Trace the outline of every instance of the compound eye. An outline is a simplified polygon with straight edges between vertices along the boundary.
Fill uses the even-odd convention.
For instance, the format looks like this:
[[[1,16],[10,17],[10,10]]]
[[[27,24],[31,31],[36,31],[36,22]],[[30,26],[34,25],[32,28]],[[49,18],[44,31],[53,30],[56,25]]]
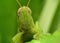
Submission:
[[[32,14],[32,12],[30,8],[28,6],[27,9],[30,14]]]
[[[19,8],[17,12],[17,13],[18,18],[21,11],[21,8]]]

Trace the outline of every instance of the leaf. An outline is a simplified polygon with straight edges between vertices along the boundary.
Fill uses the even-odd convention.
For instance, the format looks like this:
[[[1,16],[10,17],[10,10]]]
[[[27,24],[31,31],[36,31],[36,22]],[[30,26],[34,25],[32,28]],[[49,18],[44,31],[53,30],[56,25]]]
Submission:
[[[25,42],[28,43],[40,43],[40,41],[38,40],[33,40],[29,42]]]

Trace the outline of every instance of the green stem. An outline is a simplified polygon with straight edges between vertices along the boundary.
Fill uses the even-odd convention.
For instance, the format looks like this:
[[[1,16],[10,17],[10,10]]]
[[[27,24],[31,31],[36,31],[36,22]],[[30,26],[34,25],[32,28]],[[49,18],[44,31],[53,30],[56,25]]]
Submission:
[[[43,31],[43,33],[47,33],[50,27],[52,21],[55,15],[54,13],[56,12],[58,4],[59,4],[59,0],[46,0],[46,2],[41,14],[39,21],[40,23],[40,27]]]

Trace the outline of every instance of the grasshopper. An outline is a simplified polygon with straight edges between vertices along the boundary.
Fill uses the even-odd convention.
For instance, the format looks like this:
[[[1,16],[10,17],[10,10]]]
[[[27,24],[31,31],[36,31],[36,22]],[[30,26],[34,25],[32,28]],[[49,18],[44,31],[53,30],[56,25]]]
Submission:
[[[31,40],[35,37],[33,37],[34,35],[37,36],[34,34],[38,33],[38,32],[40,30],[36,29],[36,27],[33,20],[32,15],[31,17],[32,12],[30,8],[28,6],[30,2],[30,0],[28,2],[27,6],[21,6],[21,5],[18,0],[16,0],[20,7],[17,12],[17,18],[18,28],[18,32],[17,33],[13,38],[12,40],[14,41],[11,43],[23,43]],[[38,30],[38,31],[37,31],[37,30]]]

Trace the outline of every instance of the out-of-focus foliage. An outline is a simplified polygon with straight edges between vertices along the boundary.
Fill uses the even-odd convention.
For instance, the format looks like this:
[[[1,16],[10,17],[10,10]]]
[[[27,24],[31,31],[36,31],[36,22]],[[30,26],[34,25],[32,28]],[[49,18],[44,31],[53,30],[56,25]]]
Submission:
[[[56,29],[60,30],[60,1],[57,7],[57,11],[56,9],[55,15],[53,19],[51,24],[50,31],[51,33],[55,31],[53,30],[58,30]]]
[[[26,43],[59,43],[60,41],[60,31],[56,30],[58,31],[55,31],[53,35],[48,34],[44,35],[41,37],[40,36],[40,40],[33,40],[29,42]]]
[[[39,21],[40,22],[40,26],[42,29],[44,33],[47,33],[49,31],[50,28],[52,28],[51,30],[53,29],[53,27],[51,27],[51,24],[53,24],[52,22],[53,22],[53,18],[55,18],[54,16],[58,14],[58,12],[56,13],[57,10],[60,3],[59,0],[56,0],[54,1],[54,0],[45,0],[46,1],[40,16]],[[56,25],[56,23],[54,25],[58,26]],[[56,21],[54,21],[55,23]],[[54,28],[55,30],[56,28]],[[58,24],[58,21],[57,24]],[[58,18],[57,19],[58,19]],[[55,27],[55,26],[54,26]],[[54,30],[53,31],[54,31]]]
[[[44,27],[44,26],[47,28],[47,31],[49,31],[50,33],[53,33],[54,31],[57,30],[57,29],[60,30],[60,0],[31,0],[29,6],[31,8],[32,11],[32,16],[34,20],[34,22],[37,20],[42,18],[41,17],[43,17],[43,20],[41,22],[39,21],[39,23],[44,24],[41,26],[41,30],[42,28],[45,30],[46,30]],[[17,11],[19,7],[17,3],[16,0],[0,0],[0,43],[11,43],[11,39],[12,39],[12,37],[17,33],[17,22],[16,22],[17,20],[16,20],[16,14],[17,14]],[[41,16],[41,12],[44,13],[43,11],[47,10],[47,9],[49,6],[44,10],[43,8],[45,8],[44,6],[45,6],[46,2],[50,2],[49,4],[47,3],[48,5],[53,5],[55,3],[56,5],[55,7],[56,7],[56,10],[53,10],[54,14],[52,14],[52,19],[50,19],[48,18],[49,20],[51,20],[51,22],[50,21],[48,21],[45,19],[44,18],[46,18],[46,17],[50,17],[50,15],[45,15],[45,16],[44,15],[43,16]],[[59,38],[60,34],[59,34],[60,32],[55,33],[52,36],[46,36],[45,38],[42,38],[42,40],[41,41],[44,41],[42,43],[45,43],[45,42],[48,43],[51,42],[52,43],[53,42],[53,43],[56,43],[56,42],[54,42],[54,41],[56,41],[56,40],[60,40],[60,37]],[[28,0],[19,0],[21,4],[26,6],[27,5]],[[45,23],[48,23],[50,25],[48,26]],[[48,13],[50,10],[49,9],[47,13],[50,14],[50,13]],[[55,3],[55,1],[58,1]],[[54,41],[51,41],[53,39]],[[51,8],[52,6],[50,6]],[[53,4],[50,3],[53,3]],[[47,42],[48,39],[48,42]],[[57,4],[57,3],[59,3]],[[53,16],[53,15],[55,15]],[[54,36],[56,36],[54,37]],[[55,38],[57,38],[55,39]],[[50,39],[52,39],[50,40]],[[50,1],[51,1],[51,2]],[[50,8],[49,8],[50,9]],[[54,12],[55,11],[55,12]]]

